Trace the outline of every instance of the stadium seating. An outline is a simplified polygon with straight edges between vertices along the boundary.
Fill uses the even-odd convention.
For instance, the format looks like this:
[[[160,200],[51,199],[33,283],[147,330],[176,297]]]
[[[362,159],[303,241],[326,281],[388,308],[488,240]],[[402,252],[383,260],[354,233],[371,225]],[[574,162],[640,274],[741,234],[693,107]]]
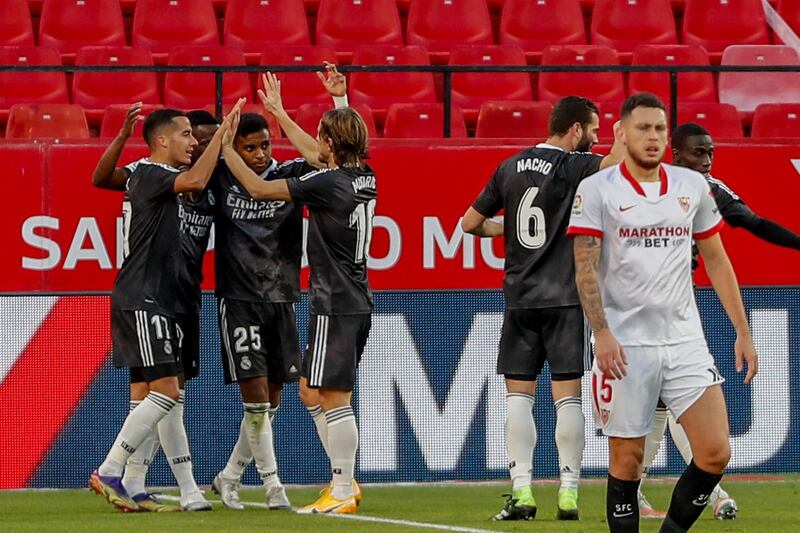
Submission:
[[[118,134],[125,120],[129,106],[128,104],[114,104],[106,107],[103,113],[99,134],[100,138],[113,138]],[[131,138],[135,140],[143,140],[142,133],[144,120],[139,120],[136,124]],[[164,106],[159,105],[149,104],[143,104],[140,115],[143,119],[153,111]]]
[[[42,7],[39,29],[39,44],[56,48],[63,54],[75,54],[81,46],[88,45],[124,46],[126,43],[123,19],[118,0],[94,0],[90,2],[85,0],[46,0]]]
[[[330,47],[337,51],[340,61],[349,62],[355,48],[361,45],[373,44],[378,45],[403,45],[403,40],[401,24],[395,0],[320,0],[316,29],[316,44]]]
[[[406,35],[407,44],[425,47],[436,62],[446,63],[451,46],[463,44],[479,44],[486,45],[493,44],[493,36],[490,16],[485,0],[411,0],[409,10]]]
[[[631,63],[635,65],[709,65],[710,61],[706,52],[702,47],[695,45],[641,45],[634,50]],[[709,72],[687,72],[678,74],[678,101],[717,102],[717,96],[714,85],[713,74]],[[670,100],[670,82],[668,73],[656,72],[632,72],[629,76],[629,94],[645,91],[651,92],[662,98],[668,104]]]
[[[692,122],[699,124],[708,130],[714,138],[739,139],[744,136],[742,125],[735,107],[729,104],[719,103],[683,103],[678,108],[678,123]]]
[[[89,123],[95,125],[101,122],[105,108],[113,104],[139,102],[150,104],[156,104],[160,102],[157,79],[155,72],[99,72],[78,72],[74,74],[72,90],[72,101],[82,106],[86,112]],[[76,56],[76,65],[153,65],[150,53],[146,50],[124,47],[83,47]]]
[[[255,113],[263,116],[267,121],[271,139],[279,139],[282,135],[280,127],[275,118],[270,113],[266,112],[260,102],[248,102],[242,109],[242,113]],[[228,102],[223,104],[223,116],[230,112],[235,102]],[[202,108],[212,114],[215,114],[215,104],[210,104]]]
[[[503,5],[500,23],[499,42],[503,44],[515,44],[522,47],[530,61],[540,62],[543,49],[554,44],[571,44],[582,45],[587,43],[583,17],[579,0],[507,0]]]
[[[433,75],[429,72],[408,72],[386,73],[355,72],[350,75],[349,94],[352,103],[367,105],[381,118],[392,103],[435,103],[436,99]],[[415,46],[401,47],[400,46],[366,46],[357,49],[353,56],[353,63],[359,65],[428,65],[428,56],[422,48]]]
[[[303,104],[298,108],[295,121],[300,127],[310,134],[316,137],[320,120],[326,111],[333,107],[329,104]],[[366,106],[355,104],[351,106],[361,115],[366,124],[369,136],[374,138],[378,136],[375,119],[370,108]]]
[[[173,48],[178,45],[216,45],[220,43],[218,34],[217,21],[213,6],[210,0],[138,0],[133,19],[132,46],[151,50],[157,63],[162,63]]]
[[[548,128],[549,116],[553,106],[548,102],[485,102],[480,108],[475,136],[482,138],[534,138],[542,140],[548,138]]]
[[[15,104],[10,111],[6,132],[6,138],[30,139],[37,138],[89,138],[89,131],[87,122],[81,107],[75,104]]]
[[[184,109],[201,108],[215,100],[215,78],[213,73],[192,73],[170,72],[165,75],[164,98],[164,105]],[[242,66],[246,63],[243,52],[239,48],[216,46],[177,46],[169,53],[168,65],[236,66]],[[252,99],[253,94],[248,73],[225,73],[223,77],[223,101],[230,102],[242,97]]]
[[[625,94],[622,72],[582,72],[578,73],[558,72],[544,72],[539,75],[538,86],[538,99],[554,103],[564,96],[577,94],[591,99],[597,103],[602,102],[615,102],[625,100]],[[543,53],[542,65],[611,65],[619,63],[615,50],[602,46],[591,45],[589,46],[554,46],[546,48]]]
[[[34,37],[32,23],[26,0],[4,0],[3,11],[0,21],[0,46],[23,45],[34,45]]]
[[[756,138],[800,138],[800,103],[792,104],[761,104],[755,110],[752,126],[751,137]]]
[[[293,73],[285,72],[276,74],[281,81],[283,106],[292,113],[299,105],[306,103],[321,103],[330,102],[330,96],[321,83],[314,72],[305,72]],[[261,56],[260,65],[313,65],[321,68],[323,61],[335,62],[335,53],[328,47],[299,46],[276,46],[265,49]],[[262,88],[261,80],[259,75],[257,87]]]
[[[613,126],[619,118],[622,102],[598,102],[597,105],[599,113],[600,125],[600,129],[598,135],[600,142],[608,143],[612,143],[614,139]]]
[[[223,37],[225,46],[237,46],[247,54],[260,54],[266,46],[282,45],[310,45],[310,38],[303,0],[227,0],[225,11]]]
[[[770,44],[769,35],[761,0],[687,0],[684,12],[683,39],[684,44],[696,44],[704,47],[714,58],[718,58],[726,46],[734,44]]]
[[[620,53],[631,53],[639,44],[677,44],[677,34],[670,0],[595,0],[591,20],[590,41],[594,44],[604,45],[615,49]]]
[[[463,109],[469,123],[474,124],[481,104],[488,100],[533,100],[529,73],[482,73],[468,72],[466,73],[453,73],[452,78],[452,102]],[[514,45],[497,46],[493,45],[455,46],[450,53],[450,65],[525,65],[525,57],[522,49]]]
[[[12,105],[20,103],[68,103],[68,94],[65,74],[61,72],[22,72],[0,71],[0,118],[0,122],[4,122],[8,115],[8,110]],[[0,47],[0,64],[7,65],[61,65],[61,60],[57,51],[49,47],[20,46],[16,47]]]
[[[392,104],[387,113],[383,131],[383,136],[387,138],[442,138],[444,117],[442,104]],[[450,136],[454,138],[467,138],[467,132],[463,115],[459,107],[451,106],[451,131]]]
[[[800,3],[796,0],[779,0],[778,7],[778,12],[787,23],[791,26],[795,33],[800,34]]]
[[[751,73],[721,72],[719,78],[719,92],[720,102],[732,104],[738,109],[746,124],[750,123],[755,108],[762,103],[787,103],[800,102],[800,72],[755,72]],[[722,65],[800,65],[800,58],[795,50],[787,46],[775,45],[743,45],[728,47],[723,54]]]

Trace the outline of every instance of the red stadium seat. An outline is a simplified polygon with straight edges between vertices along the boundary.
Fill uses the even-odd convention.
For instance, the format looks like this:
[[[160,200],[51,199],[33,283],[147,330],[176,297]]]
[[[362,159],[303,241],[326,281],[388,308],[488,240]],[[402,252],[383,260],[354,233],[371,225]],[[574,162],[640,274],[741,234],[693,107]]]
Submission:
[[[779,0],[778,7],[778,11],[781,16],[791,27],[795,33],[800,34],[800,3],[796,0]]]
[[[544,139],[548,137],[548,131],[549,117],[553,107],[549,102],[486,102],[481,106],[477,122],[476,137],[485,138],[533,138]]]
[[[761,0],[686,0],[684,15],[683,38],[684,44],[693,44],[702,46],[711,54],[718,56],[730,44],[770,44],[769,35]]]
[[[720,102],[734,105],[740,113],[746,124],[750,123],[755,108],[762,103],[789,103],[800,102],[800,73],[792,72],[747,72],[741,73],[721,72],[719,76],[719,90]],[[774,45],[744,45],[728,47],[723,54],[722,65],[800,65],[800,59],[796,51],[788,46]]]
[[[211,0],[138,0],[133,20],[132,46],[149,49],[156,59],[162,61],[176,45],[219,45],[217,20]]]
[[[225,46],[237,46],[247,54],[259,54],[268,45],[310,45],[310,38],[303,0],[227,0],[224,22],[223,37]]]
[[[316,138],[319,123],[325,112],[333,108],[333,104],[303,104],[298,108],[295,121],[301,128]],[[353,105],[352,107],[359,113],[366,124],[369,136],[374,138],[378,136],[375,119],[370,108],[362,105]]]
[[[152,72],[111,72],[76,72],[73,80],[72,101],[84,107],[90,124],[97,124],[102,120],[105,107],[114,104],[128,104],[139,101],[149,104],[156,104],[160,102],[156,74]],[[153,65],[150,53],[146,50],[124,47],[83,47],[76,56],[76,65]]]
[[[330,102],[331,98],[319,80],[314,72],[304,72],[294,73],[285,72],[277,74],[281,82],[282,92],[282,101],[285,108],[291,112],[304,103],[325,103]],[[336,62],[335,53],[328,47],[298,46],[276,46],[265,49],[261,56],[260,65],[312,65],[322,68],[323,61]],[[257,87],[262,88],[260,76]]]
[[[600,128],[598,135],[600,142],[605,143],[613,143],[614,137],[613,126],[619,118],[622,104],[621,102],[598,102],[596,104],[599,112]]]
[[[6,131],[6,138],[20,138],[24,139],[41,138],[89,138],[89,131],[87,122],[81,107],[74,104],[16,104],[11,108]]]
[[[633,51],[632,65],[709,65],[710,61],[706,52],[702,47],[695,45],[640,45]],[[678,101],[717,102],[717,96],[714,85],[713,74],[709,72],[687,72],[678,74]],[[629,94],[646,91],[654,93],[668,104],[670,100],[670,82],[668,73],[652,72],[631,72],[629,79]]]
[[[544,48],[554,44],[571,44],[582,45],[587,44],[583,16],[579,0],[539,0],[535,2],[528,0],[508,0],[503,4],[500,26],[499,43],[504,44],[515,44],[521,47],[529,58],[540,58]]]
[[[615,49],[620,53],[631,53],[639,44],[678,44],[677,33],[670,0],[595,0],[591,22],[590,39],[593,44],[604,45]]]
[[[596,103],[623,101],[625,96],[622,72],[584,72],[578,73],[556,72],[544,72],[539,75],[538,88],[538,99],[554,103],[564,96],[573,95],[581,95],[591,99]],[[605,46],[591,46],[550,46],[543,51],[542,65],[611,65],[620,63],[615,51]]]
[[[452,77],[452,102],[465,110],[468,122],[473,124],[477,118],[478,110],[485,101],[494,100],[533,100],[529,73],[496,73],[454,73]],[[450,65],[525,65],[525,55],[520,47],[512,45],[499,46],[489,45],[455,46],[450,52]]]
[[[352,103],[367,105],[381,117],[392,103],[436,103],[434,82],[432,72],[409,72],[387,73],[353,72],[350,78],[349,93]],[[416,46],[367,46],[356,49],[352,63],[360,65],[428,65],[428,57],[424,50]]]
[[[714,138],[739,139],[743,137],[743,128],[736,108],[730,104],[718,103],[685,103],[678,106],[678,123],[694,122],[707,129]]]
[[[106,107],[103,113],[99,136],[102,138],[113,138],[118,134],[124,122],[130,104],[114,104]],[[155,110],[164,107],[160,105],[148,104],[143,104],[140,116],[145,118]],[[144,120],[139,120],[136,124],[131,138],[139,141],[143,140],[142,131]]]
[[[269,127],[270,137],[273,139],[281,138],[282,134],[280,127],[274,116],[264,110],[263,105],[259,102],[247,102],[242,109],[242,113],[255,113],[264,116],[267,121]],[[230,112],[235,102],[223,103],[223,116]],[[212,114],[215,114],[215,104],[211,104],[202,108]]]
[[[329,47],[337,51],[341,60],[347,62],[356,47],[369,44],[380,45],[402,45],[403,41],[401,23],[395,0],[320,0],[316,29],[316,44]]]
[[[387,138],[442,138],[444,116],[442,104],[392,104],[388,110],[384,127],[383,136]],[[451,138],[467,138],[467,133],[463,115],[459,107],[451,106]]]
[[[407,44],[423,46],[444,63],[450,50],[454,45],[469,44],[489,45],[493,43],[491,20],[485,0],[411,0],[407,25]]]
[[[13,105],[19,103],[68,103],[68,95],[65,72],[22,72],[0,71],[0,121],[4,122],[8,114],[8,109]],[[20,46],[16,47],[0,47],[0,65],[61,65],[61,58],[55,49],[48,47]]]
[[[213,73],[191,73],[169,72],[165,76],[164,103],[167,107],[175,107],[179,109],[189,109],[200,108],[214,102],[215,94],[215,81]],[[169,53],[168,65],[236,66],[246,65],[243,52],[239,48],[216,46],[177,46]],[[250,79],[247,73],[225,73],[223,77],[223,100],[227,102],[235,101],[241,97],[253,98]]]
[[[0,19],[0,46],[13,46],[34,45],[34,37],[31,18],[26,0],[4,0],[3,5],[3,13]]]
[[[39,44],[56,48],[63,54],[75,54],[81,46],[89,45],[125,46],[125,32],[119,0],[46,0],[42,7],[39,29]]]
[[[756,138],[800,138],[800,103],[792,104],[762,104],[757,107],[754,114],[751,133],[751,137]]]

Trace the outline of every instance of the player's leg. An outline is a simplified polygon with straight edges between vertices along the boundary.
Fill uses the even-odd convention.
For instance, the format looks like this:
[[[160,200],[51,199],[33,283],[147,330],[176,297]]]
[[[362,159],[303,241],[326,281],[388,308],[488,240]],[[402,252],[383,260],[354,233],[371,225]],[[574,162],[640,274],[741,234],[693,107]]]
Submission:
[[[126,463],[122,482],[128,494],[134,497],[147,493],[145,484],[146,476],[151,460],[158,445],[157,431],[149,434],[130,457]],[[130,376],[131,381],[130,388],[130,394],[129,413],[133,411],[149,393],[147,384],[139,369],[131,369]]]
[[[299,383],[299,393],[301,401],[305,406],[315,425],[317,433],[326,455],[330,460],[330,453],[328,447],[327,425],[325,421],[324,413],[320,404],[320,398],[318,389],[315,389],[308,386],[308,379],[306,373],[305,361],[310,359],[307,354],[303,366],[303,375],[301,375]]]
[[[660,400],[655,412],[653,427],[652,431],[646,436],[643,461],[642,479],[640,483],[638,494],[638,505],[641,518],[663,519],[666,515],[666,513],[655,510],[645,496],[643,490],[644,482],[655,459],[659,451],[663,441],[667,425],[668,411]]]
[[[609,437],[609,471],[607,484],[606,511],[610,533],[634,533],[639,531],[639,512],[637,502],[637,493],[640,481],[644,449],[644,437],[627,438],[623,437]]]
[[[705,342],[701,341],[684,344],[671,348],[669,363],[665,370],[662,398],[684,429],[692,448],[693,457],[674,489],[667,516],[661,528],[662,532],[682,532],[688,530],[699,517],[707,504],[714,488],[719,482],[730,458],[729,433],[727,412],[721,386],[724,380],[717,370]]]

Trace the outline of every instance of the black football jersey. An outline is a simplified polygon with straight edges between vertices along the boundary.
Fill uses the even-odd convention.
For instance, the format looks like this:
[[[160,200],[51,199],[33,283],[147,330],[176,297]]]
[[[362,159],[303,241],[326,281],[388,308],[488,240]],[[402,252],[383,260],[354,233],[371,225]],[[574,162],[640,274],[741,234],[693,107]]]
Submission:
[[[307,253],[311,270],[309,291],[311,311],[318,315],[335,315],[365,313],[371,312],[373,305],[372,295],[367,276],[367,263],[377,196],[376,179],[373,171],[368,166],[363,169],[340,168],[315,171],[287,181],[288,188],[294,202],[307,205],[309,210],[309,223]]]
[[[174,316],[178,308],[178,275],[182,260],[177,196],[174,190],[174,182],[180,171],[170,166],[142,159],[125,167],[131,174],[127,182],[123,211],[123,244],[125,259],[116,279],[112,293],[112,307],[118,309],[145,309],[168,316]]]
[[[592,153],[567,152],[545,143],[524,150],[501,163],[482,192],[473,204],[473,208],[486,217],[492,217],[504,208],[505,269],[504,292],[508,308],[531,308],[554,307],[579,304],[575,280],[573,244],[565,235],[576,190],[580,181],[598,171],[602,157]]]
[[[179,195],[179,214],[180,222],[182,261],[179,273],[179,303],[185,307],[185,311],[193,310],[199,311],[201,307],[201,284],[203,280],[202,269],[203,258],[207,249],[214,217],[213,211],[215,202],[214,196],[210,189],[197,193],[186,193]]]
[[[275,200],[256,200],[252,198],[224,163],[220,161],[212,181],[212,189],[216,203],[215,235],[217,296],[232,299],[260,302],[295,302],[299,297],[299,281],[302,250],[302,207],[290,202]],[[274,160],[261,177],[266,180],[284,179],[303,175],[314,169],[302,159],[295,159],[279,164]]]

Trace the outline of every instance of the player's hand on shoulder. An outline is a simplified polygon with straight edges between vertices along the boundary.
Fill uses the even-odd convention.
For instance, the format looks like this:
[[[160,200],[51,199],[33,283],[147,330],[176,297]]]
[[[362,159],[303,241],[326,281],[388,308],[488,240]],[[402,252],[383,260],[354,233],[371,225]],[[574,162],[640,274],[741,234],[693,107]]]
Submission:
[[[274,115],[276,115],[284,111],[281,95],[281,83],[275,75],[270,72],[266,72],[262,77],[264,89],[259,89],[257,93],[266,111]]]
[[[346,95],[346,79],[344,75],[338,71],[336,65],[326,61],[323,63],[325,68],[325,72],[317,72],[318,77],[328,92],[330,94],[335,97],[342,97]]]
[[[143,103],[141,102],[136,102],[129,107],[126,113],[125,119],[119,133],[119,137],[127,140],[131,136],[138,121],[143,120],[141,114]]]
[[[606,377],[616,379],[621,379],[627,375],[627,358],[622,347],[608,328],[604,329],[595,333],[595,357],[598,367]]]
[[[749,384],[758,372],[758,356],[749,332],[745,334],[738,334],[735,343],[735,363],[737,372],[741,372],[744,368],[744,363],[747,363],[747,372],[744,379],[744,384]]]

